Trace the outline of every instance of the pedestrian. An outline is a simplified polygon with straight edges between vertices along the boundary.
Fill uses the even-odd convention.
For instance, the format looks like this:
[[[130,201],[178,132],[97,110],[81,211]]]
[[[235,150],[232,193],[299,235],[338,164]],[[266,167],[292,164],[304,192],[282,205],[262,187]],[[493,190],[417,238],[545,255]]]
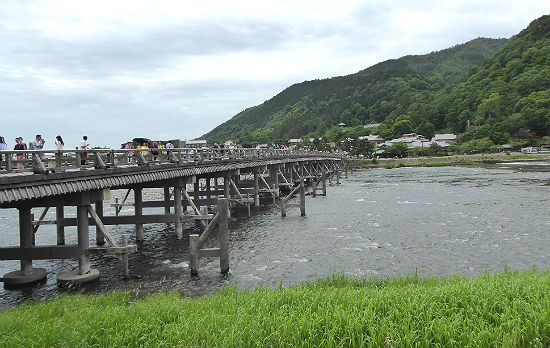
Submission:
[[[89,145],[87,141],[88,139],[88,137],[87,136],[83,136],[83,139],[80,144],[81,156],[81,165],[86,165],[87,156],[87,152],[83,151],[89,149]],[[81,168],[81,170],[85,170],[85,168]]]
[[[174,147],[173,145],[169,140],[166,144],[166,149],[173,149]]]
[[[16,145],[14,146],[14,150],[25,150],[27,149],[26,145],[23,141],[23,137],[18,137],[14,140],[16,141]],[[22,161],[24,160],[24,154],[22,153],[16,153],[17,167],[17,169],[24,169],[24,166]]]
[[[5,150],[7,150],[7,145],[3,136],[0,136],[0,151]],[[5,161],[7,157],[7,155],[1,154],[0,155],[0,160]]]
[[[61,136],[59,134],[56,138],[55,143],[57,150],[63,150],[64,146],[64,142]]]
[[[133,153],[132,151],[127,151],[126,154],[127,158],[127,162],[130,163],[132,161],[132,157]],[[134,149],[134,145],[133,147],[132,142],[128,141],[125,146],[124,149],[129,150]]]
[[[159,149],[157,142],[153,142],[152,144],[152,148],[151,152],[153,160],[154,161],[156,161],[159,154],[158,147]]]
[[[44,146],[45,141],[39,133],[31,143],[29,143],[29,147],[33,150],[42,150]],[[43,160],[44,158],[43,154],[41,153],[38,154],[40,160]]]

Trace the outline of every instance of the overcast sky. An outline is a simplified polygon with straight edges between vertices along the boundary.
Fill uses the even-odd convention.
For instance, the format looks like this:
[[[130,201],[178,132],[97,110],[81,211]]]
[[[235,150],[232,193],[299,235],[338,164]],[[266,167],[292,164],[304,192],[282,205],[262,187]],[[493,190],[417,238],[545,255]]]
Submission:
[[[115,146],[134,137],[192,139],[200,136],[244,109],[262,103],[292,84],[308,80],[350,74],[382,61],[410,54],[423,54],[442,49],[479,37],[508,38],[523,29],[533,20],[550,12],[549,0],[495,1],[346,1],[159,1],[18,1],[1,1],[0,6],[0,133],[12,148],[15,136],[23,136],[28,143],[38,132],[47,139],[46,148],[53,148],[54,137],[59,134],[65,139],[66,148],[74,148],[85,133],[93,146]]]

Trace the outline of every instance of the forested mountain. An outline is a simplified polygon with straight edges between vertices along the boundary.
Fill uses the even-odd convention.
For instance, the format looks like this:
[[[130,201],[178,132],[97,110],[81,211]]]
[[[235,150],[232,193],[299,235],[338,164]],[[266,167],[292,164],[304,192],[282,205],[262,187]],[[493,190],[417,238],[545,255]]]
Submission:
[[[494,144],[502,144],[510,140],[508,137],[528,139],[533,136],[538,137],[550,135],[550,16],[546,15],[534,21],[493,55],[485,59],[481,66],[471,71],[467,78],[457,81],[435,94],[429,106],[430,110],[428,115],[437,129],[447,128],[463,134],[460,140],[467,141],[473,139],[489,138]]]
[[[344,136],[364,135],[366,131],[361,125],[370,122],[382,122],[376,132],[387,138],[413,131],[429,136],[438,131],[465,133],[462,139],[466,141],[477,138],[491,136],[494,143],[502,143],[510,135],[516,136],[533,131],[538,135],[547,134],[550,126],[548,107],[550,80],[549,65],[550,61],[549,16],[543,16],[530,24],[526,29],[509,40],[479,38],[448,49],[419,56],[408,56],[383,62],[351,75],[321,80],[308,81],[291,86],[263,104],[246,109],[204,136],[208,141],[219,141],[231,138],[241,143],[251,144],[278,141],[305,136],[323,136],[329,141],[335,141]],[[346,133],[334,126],[341,122],[351,127]],[[497,139],[493,133],[502,133],[502,139]]]

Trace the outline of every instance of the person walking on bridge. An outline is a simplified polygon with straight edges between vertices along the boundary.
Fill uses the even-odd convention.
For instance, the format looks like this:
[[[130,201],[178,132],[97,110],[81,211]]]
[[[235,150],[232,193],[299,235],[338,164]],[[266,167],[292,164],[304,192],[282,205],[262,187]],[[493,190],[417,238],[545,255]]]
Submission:
[[[85,150],[89,149],[89,145],[87,141],[88,140],[87,136],[83,136],[83,139],[80,144],[80,150]],[[86,165],[87,156],[87,152],[83,152],[85,151],[81,152],[81,165]],[[85,170],[85,168],[80,168],[83,170]]]
[[[7,150],[7,145],[3,136],[0,136],[0,151],[3,150]],[[4,161],[8,155],[0,154],[0,160]]]
[[[16,141],[16,145],[14,146],[14,150],[27,150],[27,146],[26,145],[23,141],[23,137],[18,137],[14,140]],[[24,154],[22,153],[17,153],[16,155],[17,165],[17,169],[24,169],[24,166],[22,161],[24,160]]]
[[[131,151],[127,151],[126,154],[127,158],[127,162],[130,163],[132,162],[132,156],[136,154],[136,153]],[[134,149],[133,143],[129,141],[125,144],[124,149],[129,150]]]
[[[55,143],[57,150],[63,150],[64,146],[64,142],[61,136],[59,134],[56,138]]]
[[[33,141],[29,144],[32,150],[42,150],[44,146],[45,141],[40,134],[38,134]],[[42,153],[37,154],[42,161],[44,158]]]

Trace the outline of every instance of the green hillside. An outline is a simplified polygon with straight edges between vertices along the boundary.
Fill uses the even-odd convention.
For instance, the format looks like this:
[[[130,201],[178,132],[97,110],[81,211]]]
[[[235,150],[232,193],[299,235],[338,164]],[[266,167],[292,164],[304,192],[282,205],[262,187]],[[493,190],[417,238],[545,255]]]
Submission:
[[[489,138],[494,144],[501,144],[514,139],[523,139],[528,142],[531,138],[550,135],[550,16],[546,15],[534,21],[494,54],[486,59],[480,67],[473,70],[467,78],[452,84],[435,94],[429,106],[429,117],[437,128],[447,128],[462,134],[461,140],[466,141],[474,139]]]
[[[532,22],[524,31],[508,40],[479,38],[448,49],[419,56],[408,56],[383,62],[351,75],[321,80],[308,81],[291,86],[262,104],[243,111],[203,136],[210,141],[219,141],[232,138],[243,144],[263,143],[307,136],[322,136],[328,141],[336,141],[343,137],[363,135],[369,132],[361,126],[369,122],[383,123],[375,132],[388,138],[415,131],[429,137],[437,131],[464,133],[462,140],[490,137],[494,145],[508,141],[510,136],[522,138],[547,134],[550,127],[548,112],[548,92],[550,85],[549,59],[550,55],[549,28],[549,16],[544,16]],[[341,122],[350,127],[344,132],[334,126]]]

